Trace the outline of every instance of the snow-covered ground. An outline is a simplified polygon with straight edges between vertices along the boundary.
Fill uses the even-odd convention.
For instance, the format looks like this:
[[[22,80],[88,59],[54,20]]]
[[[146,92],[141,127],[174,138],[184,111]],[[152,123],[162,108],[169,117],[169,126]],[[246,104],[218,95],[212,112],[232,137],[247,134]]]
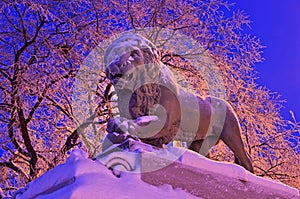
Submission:
[[[16,199],[67,199],[71,198],[75,199],[114,199],[118,198],[123,199],[141,198],[148,199],[175,199],[179,198],[182,199],[187,198],[194,199],[200,199],[180,189],[174,189],[169,185],[165,185],[158,187],[143,182],[139,174],[133,174],[125,173],[119,178],[113,175],[111,171],[107,169],[104,165],[99,162],[88,159],[83,151],[74,151],[65,164],[60,165],[29,184],[23,194],[17,194]]]
[[[15,198],[20,199],[50,199],[70,198],[87,199],[98,198],[102,199],[131,198],[151,199],[156,198],[180,199],[207,198],[217,199],[228,198],[256,198],[265,199],[270,198],[285,199],[300,199],[298,190],[287,186],[281,183],[261,178],[250,173],[241,167],[230,163],[218,162],[210,160],[198,154],[182,148],[169,147],[162,150],[155,150],[151,146],[134,141],[130,141],[128,150],[116,151],[114,147],[110,148],[104,156],[100,155],[96,161],[88,159],[85,152],[78,150],[73,152],[64,164],[58,166],[34,181],[28,184],[26,188],[15,194]],[[105,166],[114,167],[115,174],[120,174],[119,179]],[[133,170],[131,172],[116,172],[116,168],[121,169]]]

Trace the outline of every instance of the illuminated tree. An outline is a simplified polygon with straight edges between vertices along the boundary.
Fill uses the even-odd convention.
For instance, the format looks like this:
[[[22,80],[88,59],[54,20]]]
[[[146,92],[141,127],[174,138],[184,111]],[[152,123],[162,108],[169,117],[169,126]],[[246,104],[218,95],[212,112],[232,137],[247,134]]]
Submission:
[[[298,121],[285,121],[279,114],[282,102],[278,95],[260,86],[255,82],[257,75],[253,67],[255,63],[262,61],[261,53],[262,49],[259,39],[243,32],[249,25],[249,19],[240,11],[232,13],[229,9],[233,6],[221,0],[187,1],[107,1],[103,2],[93,1],[75,1],[70,2],[60,1],[44,1],[4,2],[0,3],[0,48],[0,124],[1,130],[0,145],[1,186],[4,191],[16,189],[52,168],[64,160],[67,151],[77,146],[85,148],[91,156],[101,152],[101,140],[105,131],[106,120],[113,116],[113,93],[110,85],[101,71],[93,70],[98,68],[83,61],[98,44],[116,34],[132,29],[142,31],[148,27],[156,28],[155,34],[145,35],[156,44],[161,43],[155,38],[162,28],[170,29],[175,33],[179,32],[195,40],[199,46],[198,54],[205,53],[214,63],[221,75],[225,90],[224,98],[232,104],[238,114],[243,130],[243,138],[248,151],[252,158],[256,174],[270,177],[299,188],[300,180],[300,172],[297,167],[300,163],[299,156],[292,147],[295,133],[300,131]],[[179,81],[184,79],[195,92],[202,95],[211,94],[208,89],[209,85],[202,73],[192,64],[188,62],[190,54],[175,54],[158,46],[161,51],[161,61],[180,74]],[[233,156],[224,145],[219,145],[213,149],[213,159],[232,161]],[[86,99],[84,106],[76,103],[78,95],[74,93],[74,85],[82,98]],[[85,74],[94,72],[99,77],[96,82],[87,80]],[[78,115],[80,108],[85,108],[88,114]],[[88,87],[91,92],[83,91]]]

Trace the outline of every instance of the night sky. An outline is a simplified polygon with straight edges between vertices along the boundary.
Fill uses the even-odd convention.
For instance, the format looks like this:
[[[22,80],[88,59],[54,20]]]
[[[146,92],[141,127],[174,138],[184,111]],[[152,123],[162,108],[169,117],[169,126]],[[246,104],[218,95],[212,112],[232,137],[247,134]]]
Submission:
[[[300,121],[300,0],[257,0],[245,1],[231,0],[236,3],[233,10],[241,9],[245,11],[246,14],[250,16],[251,24],[251,28],[250,33],[260,38],[265,47],[263,55],[265,62],[256,64],[255,67],[258,72],[259,79],[257,81],[260,85],[265,86],[272,91],[277,92],[282,95],[282,99],[286,99],[288,101],[284,105],[285,107],[282,111],[283,116],[287,119],[291,119],[289,112],[291,109],[295,113],[296,119]]]

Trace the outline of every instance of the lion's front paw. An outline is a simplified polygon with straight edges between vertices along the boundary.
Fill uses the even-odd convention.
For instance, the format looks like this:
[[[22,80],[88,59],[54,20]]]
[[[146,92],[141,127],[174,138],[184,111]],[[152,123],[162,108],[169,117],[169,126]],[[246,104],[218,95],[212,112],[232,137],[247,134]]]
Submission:
[[[120,144],[130,138],[135,140],[140,141],[140,140],[137,135],[136,126],[133,121],[129,120],[126,118],[121,117],[117,117],[109,120],[107,125],[107,129],[106,129],[108,133],[106,136],[102,145],[102,149],[103,151],[105,150],[114,144]]]
[[[133,121],[123,117],[118,117],[110,119],[109,120],[107,125],[107,129],[106,129],[108,133],[113,133],[115,132],[119,134],[132,133],[134,134],[132,135],[136,135],[135,131],[136,127],[136,125]]]

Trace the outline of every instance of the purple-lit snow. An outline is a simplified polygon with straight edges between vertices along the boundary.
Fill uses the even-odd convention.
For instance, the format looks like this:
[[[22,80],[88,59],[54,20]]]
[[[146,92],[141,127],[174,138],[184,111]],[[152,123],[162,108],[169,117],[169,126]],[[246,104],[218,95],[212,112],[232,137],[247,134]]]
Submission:
[[[136,198],[147,199],[160,198],[177,199],[210,198],[214,199],[231,198],[258,198],[263,199],[272,198],[289,198],[300,199],[298,190],[285,185],[281,183],[255,176],[240,166],[230,163],[212,161],[198,154],[183,148],[173,147],[169,147],[159,150],[154,150],[151,146],[131,140],[129,150],[109,153],[96,161],[88,159],[86,153],[80,150],[74,151],[67,160],[65,164],[60,165],[49,171],[34,181],[28,184],[26,188],[15,193],[16,199],[54,199],[76,198],[83,199],[91,199],[95,198],[104,199],[127,199]],[[114,160],[125,159],[132,163],[133,172],[121,172],[121,177],[116,177],[105,165]],[[155,169],[146,171],[145,168],[153,167],[160,166]],[[136,161],[137,157],[140,161]]]

